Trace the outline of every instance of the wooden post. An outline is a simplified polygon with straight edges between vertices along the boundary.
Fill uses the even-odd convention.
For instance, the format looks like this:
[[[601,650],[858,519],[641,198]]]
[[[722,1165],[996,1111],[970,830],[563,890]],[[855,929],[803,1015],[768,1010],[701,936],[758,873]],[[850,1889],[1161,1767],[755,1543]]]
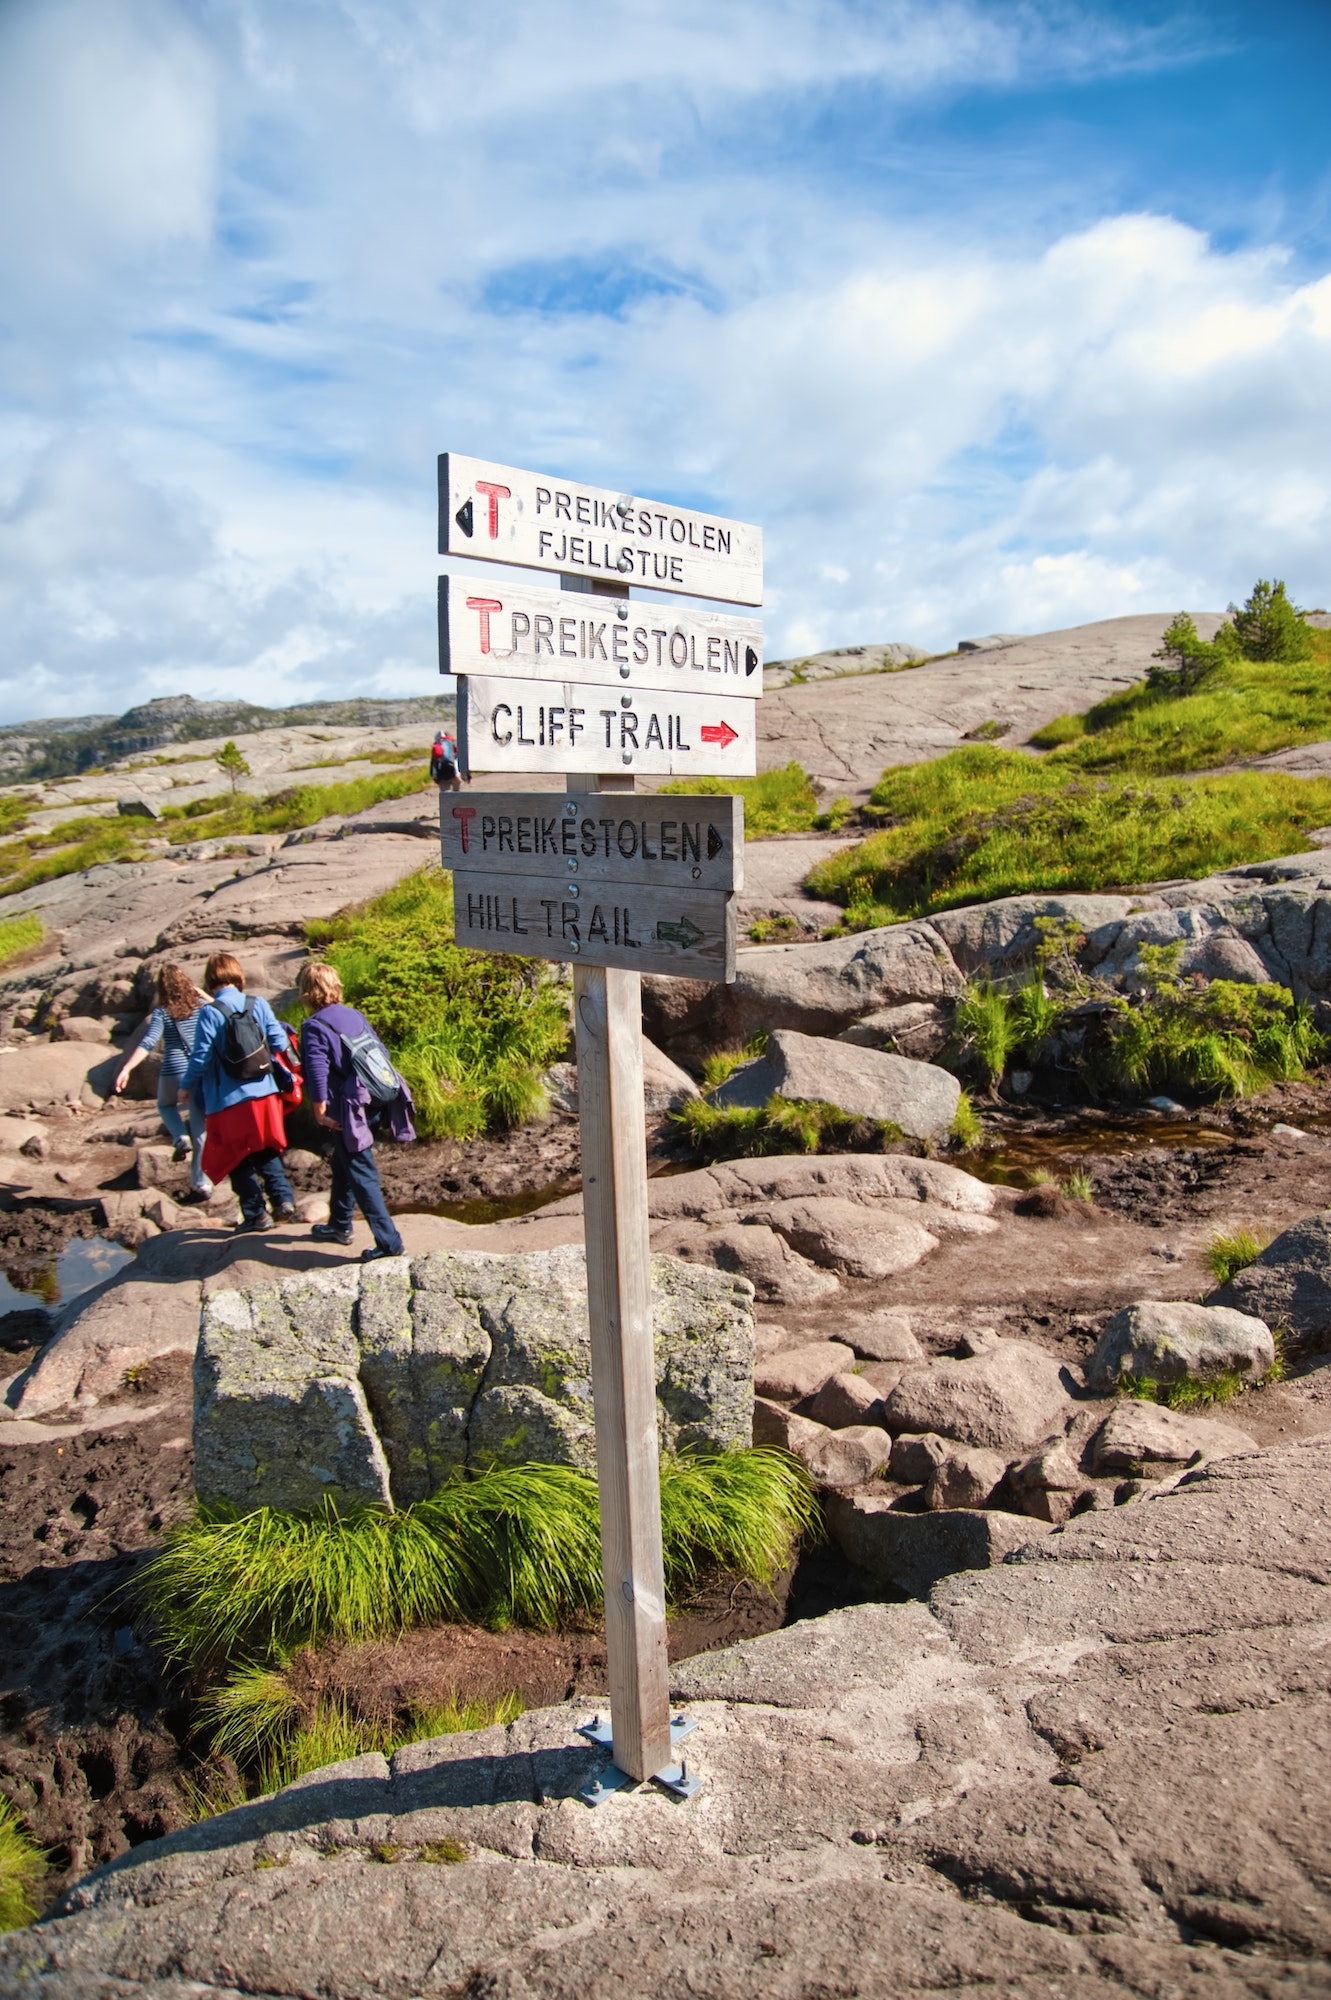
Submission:
[[[576,965],[573,973],[580,1111],[584,1215],[611,1717],[614,1761],[631,1779],[642,1781],[672,1765],[659,1479],[656,1384],[647,1211],[640,980],[638,972]],[[599,791],[633,791],[634,779],[611,776],[595,781]],[[570,790],[588,789],[585,781],[570,780]]]

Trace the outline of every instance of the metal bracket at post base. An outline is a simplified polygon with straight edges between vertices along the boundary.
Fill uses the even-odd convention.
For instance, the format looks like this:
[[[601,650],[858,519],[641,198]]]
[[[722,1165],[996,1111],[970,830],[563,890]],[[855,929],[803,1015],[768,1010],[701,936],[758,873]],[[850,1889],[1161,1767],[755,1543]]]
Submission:
[[[581,1789],[579,1796],[588,1806],[598,1806],[615,1792],[639,1783],[612,1761],[601,1773]],[[672,1764],[653,1774],[650,1781],[672,1796],[681,1799],[691,1798],[701,1790],[701,1780],[690,1772],[682,1758],[678,1764]],[[611,1750],[613,1746],[612,1726],[598,1715],[590,1723],[579,1726],[577,1732],[596,1745]],[[679,1716],[670,1719],[671,1748],[675,1750],[697,1725],[693,1719]]]

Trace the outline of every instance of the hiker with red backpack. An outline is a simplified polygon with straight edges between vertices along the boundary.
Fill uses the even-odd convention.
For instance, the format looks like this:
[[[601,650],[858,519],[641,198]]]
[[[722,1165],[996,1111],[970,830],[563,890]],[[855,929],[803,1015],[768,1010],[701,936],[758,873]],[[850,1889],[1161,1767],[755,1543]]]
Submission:
[[[294,1195],[280,1159],[286,1143],[282,1086],[278,1066],[289,1053],[288,1036],[262,995],[246,996],[244,971],[232,953],[218,952],[208,959],[203,983],[211,1001],[199,1011],[190,1058],[180,1085],[179,1104],[186,1107],[196,1086],[201,1086],[207,1123],[202,1163],[204,1173],[215,1182],[228,1175],[243,1210],[238,1232],[260,1231],[267,1226],[267,1203],[277,1223],[296,1221]]]
[[[373,1148],[378,1129],[386,1124],[391,1137],[406,1144],[415,1139],[411,1095],[382,1042],[361,1012],[344,1004],[341,977],[331,964],[314,960],[303,968],[298,981],[299,996],[312,1011],[301,1027],[301,1055],[306,1086],[315,1118],[332,1134],[332,1180],[329,1221],[311,1228],[313,1238],[350,1246],[355,1208],[358,1204],[375,1240],[362,1252],[362,1262],[403,1254],[403,1242],[384,1199]]]

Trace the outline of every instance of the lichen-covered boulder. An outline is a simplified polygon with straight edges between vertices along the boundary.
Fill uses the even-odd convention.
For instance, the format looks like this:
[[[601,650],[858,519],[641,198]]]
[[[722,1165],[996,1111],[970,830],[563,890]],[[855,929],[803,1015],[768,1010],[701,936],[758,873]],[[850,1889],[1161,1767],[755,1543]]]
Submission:
[[[307,1511],[327,1499],[340,1509],[367,1503],[405,1504],[423,1498],[457,1470],[536,1460],[593,1469],[596,1460],[584,1253],[571,1246],[510,1256],[474,1252],[394,1259],[214,1294],[205,1299],[195,1369],[195,1479],[199,1497],[207,1503]],[[752,1288],[744,1279],[660,1257],[653,1259],[653,1312],[660,1438],[663,1450],[736,1448],[750,1441],[754,1355]]]

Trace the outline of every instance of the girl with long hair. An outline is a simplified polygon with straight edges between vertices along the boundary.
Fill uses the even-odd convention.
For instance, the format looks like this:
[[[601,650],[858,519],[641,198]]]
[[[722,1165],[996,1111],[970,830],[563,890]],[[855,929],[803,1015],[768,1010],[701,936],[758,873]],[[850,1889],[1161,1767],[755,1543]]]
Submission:
[[[114,1079],[113,1090],[117,1095],[124,1090],[131,1072],[155,1049],[162,1047],[162,1064],[157,1091],[157,1108],[162,1122],[174,1143],[174,1158],[178,1162],[190,1157],[191,1199],[206,1200],[214,1185],[203,1172],[201,1159],[205,1136],[205,1121],[202,1103],[193,1097],[187,1106],[188,1140],[186,1136],[186,1116],[177,1100],[192,1051],[199,1010],[206,997],[182,968],[170,962],[159,969],[156,980],[156,1004],[135,1047]]]

